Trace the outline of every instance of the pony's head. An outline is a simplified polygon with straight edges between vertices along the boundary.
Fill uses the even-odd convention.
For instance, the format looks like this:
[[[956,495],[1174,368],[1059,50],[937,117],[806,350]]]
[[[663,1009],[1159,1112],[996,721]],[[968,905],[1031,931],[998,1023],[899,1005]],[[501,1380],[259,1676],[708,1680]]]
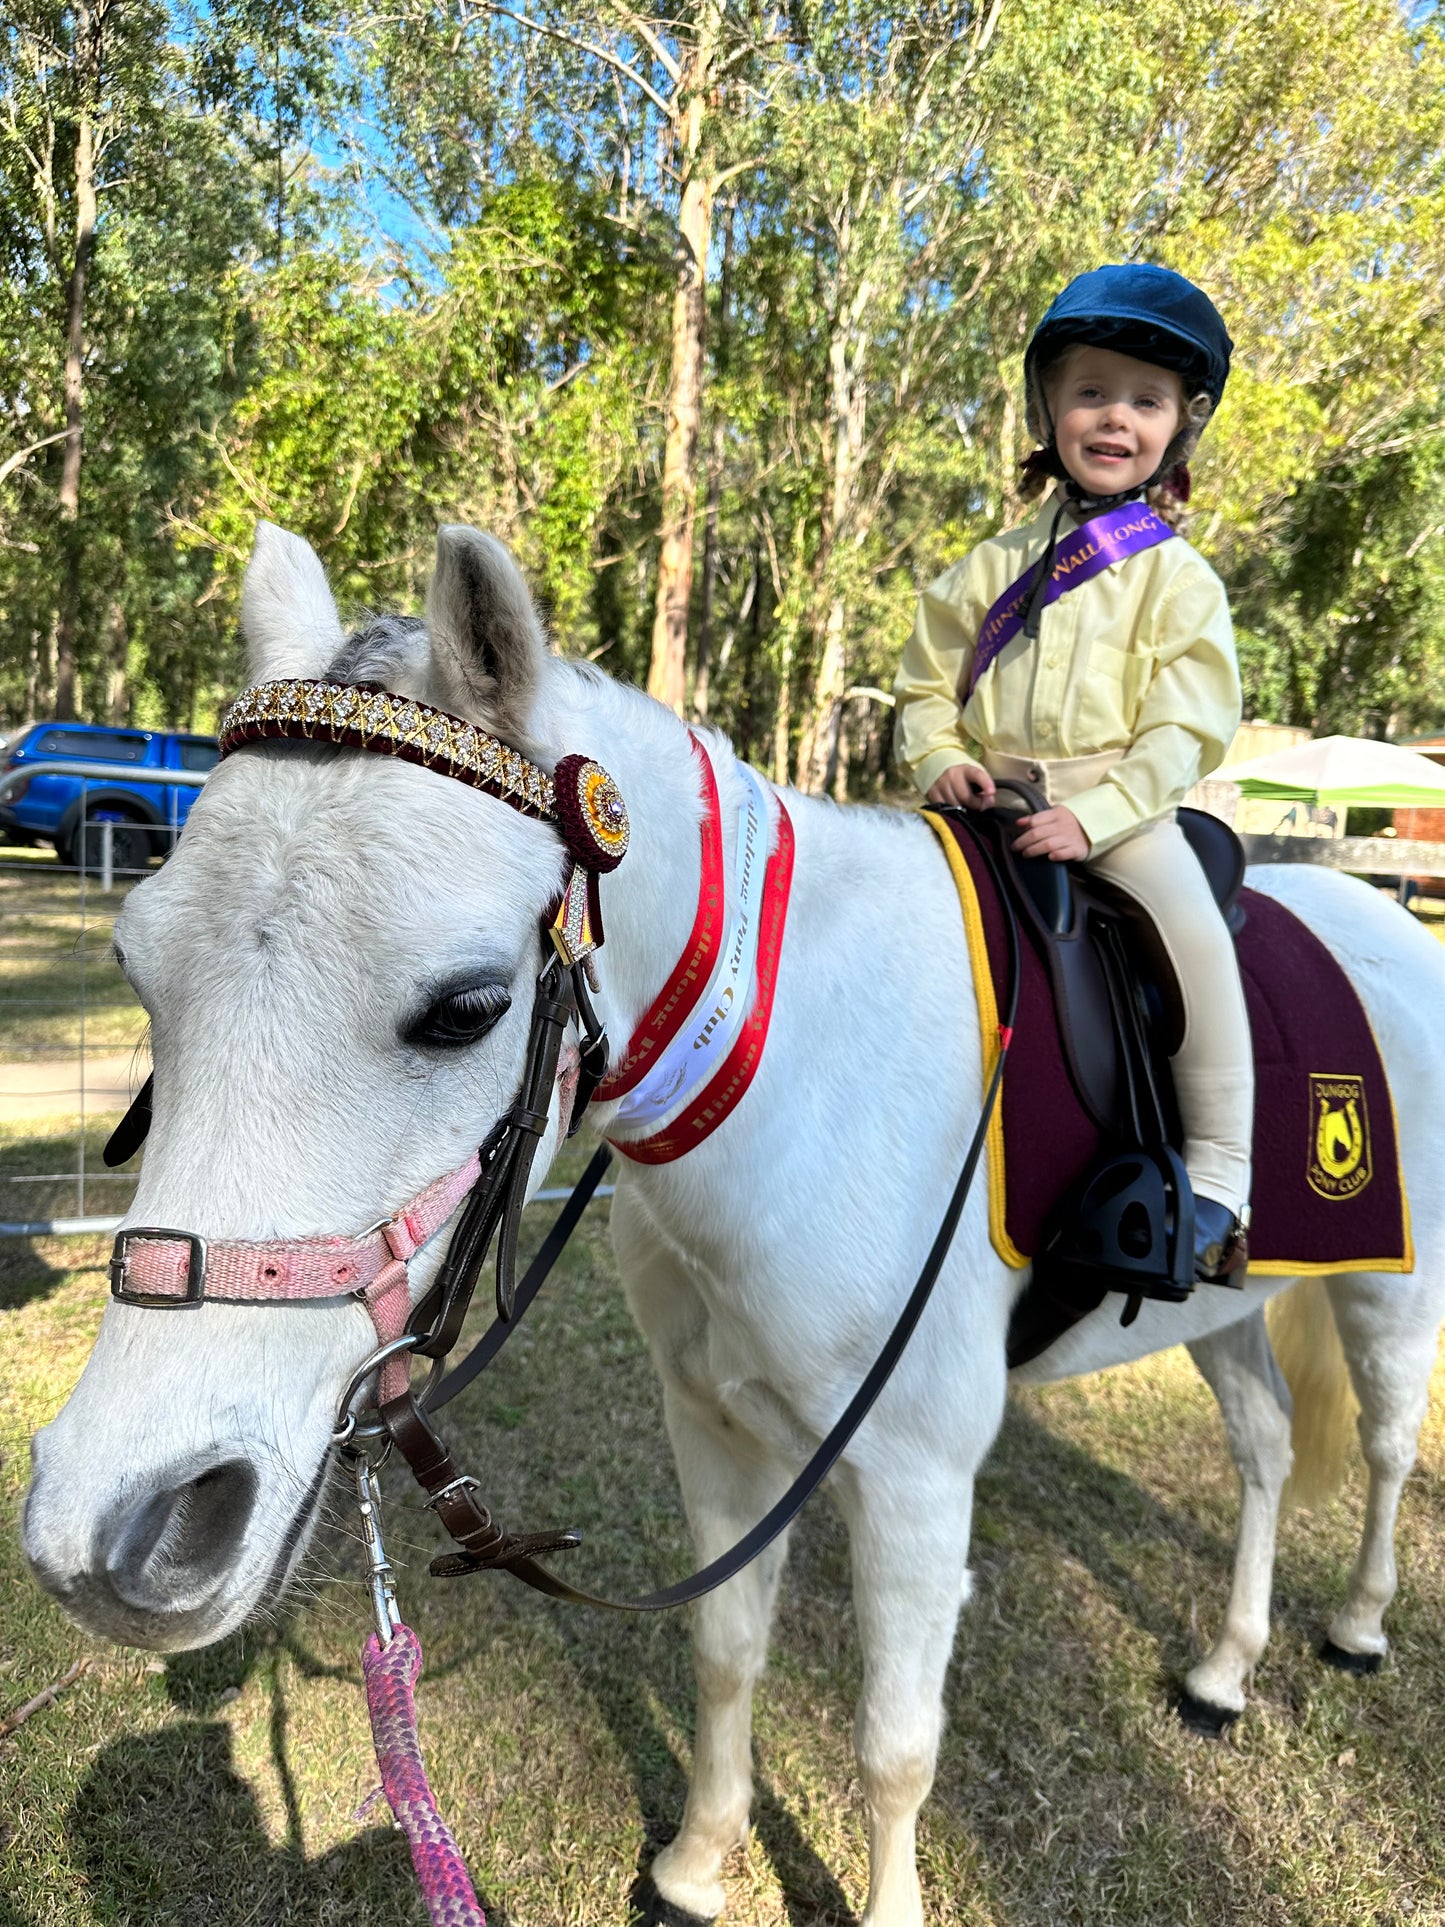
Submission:
[[[131,894],[116,926],[115,952],[150,1017],[155,1073],[154,1122],[129,1224],[176,1227],[208,1239],[286,1239],[363,1231],[467,1158],[513,1103],[524,1065],[547,916],[571,865],[557,832],[452,778],[400,761],[320,743],[256,742],[224,760],[206,784],[173,857]],[[125,1642],[172,1650],[217,1639],[278,1593],[303,1552],[320,1504],[339,1394],[376,1342],[368,1313],[353,1299],[268,1308],[216,1302],[162,1310],[112,1302],[76,1393],[35,1442],[23,1543],[39,1580],[88,1629]],[[242,611],[252,682],[294,676],[379,685],[466,717],[551,769],[561,754],[607,746],[549,741],[541,699],[550,676],[570,674],[548,651],[523,578],[500,543],[466,528],[443,531],[424,619],[382,618],[345,634],[318,558],[303,541],[263,524],[246,576]],[[562,1132],[560,1079],[532,1175],[538,1182]],[[436,1272],[444,1236],[412,1262],[413,1302]]]

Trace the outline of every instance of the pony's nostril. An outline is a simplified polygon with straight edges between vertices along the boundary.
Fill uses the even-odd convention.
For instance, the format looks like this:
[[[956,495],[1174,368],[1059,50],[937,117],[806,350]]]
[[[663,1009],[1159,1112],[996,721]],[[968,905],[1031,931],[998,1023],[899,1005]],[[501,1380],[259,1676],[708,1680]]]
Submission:
[[[173,1611],[194,1605],[223,1579],[227,1564],[242,1543],[256,1495],[256,1475],[245,1461],[223,1462],[134,1504],[102,1530],[106,1573],[117,1596],[131,1606],[149,1611]]]

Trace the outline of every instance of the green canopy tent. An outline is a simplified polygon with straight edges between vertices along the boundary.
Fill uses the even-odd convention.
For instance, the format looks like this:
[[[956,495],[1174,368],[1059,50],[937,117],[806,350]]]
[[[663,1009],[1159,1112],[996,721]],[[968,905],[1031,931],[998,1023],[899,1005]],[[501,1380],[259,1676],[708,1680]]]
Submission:
[[[1414,752],[1376,740],[1332,736],[1309,741],[1238,765],[1219,768],[1213,780],[1235,783],[1244,797],[1303,802],[1336,809],[1428,807],[1445,808],[1445,768]]]

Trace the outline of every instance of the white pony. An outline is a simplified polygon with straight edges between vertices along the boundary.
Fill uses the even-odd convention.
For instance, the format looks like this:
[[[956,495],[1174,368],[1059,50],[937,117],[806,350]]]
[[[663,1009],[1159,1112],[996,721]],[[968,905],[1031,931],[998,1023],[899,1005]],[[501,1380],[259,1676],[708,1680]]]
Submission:
[[[173,859],[129,896],[116,949],[151,1018],[157,1093],[153,1131],[130,1221],[254,1239],[361,1230],[468,1155],[512,1101],[525,1046],[543,911],[561,885],[564,855],[554,831],[449,778],[375,755],[281,742],[233,756],[208,781]],[[979,1035],[956,890],[933,834],[912,814],[789,797],[797,864],[771,1031],[761,1069],[739,1108],[706,1142],[673,1164],[622,1168],[611,1223],[627,1297],[663,1380],[667,1422],[698,1559],[713,1560],[770,1507],[864,1376],[927,1252],[981,1106]],[[375,1343],[366,1311],[352,1304],[155,1311],[113,1303],[73,1398],[36,1440],[24,1546],[41,1583],[93,1632],[165,1651],[217,1640],[282,1591],[313,1530],[339,1392]],[[465,529],[442,535],[425,625],[386,619],[345,637],[318,560],[303,542],[263,525],[245,586],[252,679],[299,675],[377,682],[469,716],[548,766],[572,750],[596,755],[618,779],[633,821],[628,859],[603,885],[602,1009],[618,1045],[668,978],[694,919],[699,876],[699,768],[683,724],[646,697],[547,651],[519,571],[498,543]],[[1022,1282],[992,1251],[980,1181],[919,1332],[831,1481],[848,1525],[864,1676],[855,1740],[871,1850],[867,1927],[914,1927],[924,1919],[914,1855],[915,1818],[933,1777],[945,1670],[964,1599],[974,1477],[1002,1418],[1008,1315]],[[1251,879],[1294,908],[1346,964],[1373,1022],[1394,1089],[1419,1262],[1412,1276],[1336,1275],[1326,1285],[1357,1393],[1369,1491],[1362,1549],[1330,1639],[1363,1663],[1385,1651],[1396,1503],[1414,1457],[1445,1295],[1445,1044],[1425,1013],[1445,1008],[1445,955],[1408,916],[1357,882],[1306,868]],[[1290,1399],[1266,1338],[1263,1304],[1290,1281],[1270,1278],[1236,1291],[1203,1288],[1182,1308],[1150,1304],[1126,1331],[1115,1296],[1026,1371],[1033,1382],[1091,1370],[1185,1341],[1219,1399],[1244,1492],[1237,1566],[1222,1634],[1186,1682],[1195,1699],[1231,1714],[1266,1643],[1277,1506],[1291,1462]],[[723,1860],[746,1834],[751,1796],[750,1716],[785,1551],[781,1542],[696,1611],[698,1732],[681,1831],[652,1868],[663,1899],[694,1917],[721,1911]],[[447,1051],[406,1042],[415,1019],[460,984],[505,987],[511,1010],[479,1044]],[[725,739],[708,734],[727,821],[743,782]],[[556,1094],[536,1176],[557,1147]],[[423,1290],[445,1239],[413,1267]]]

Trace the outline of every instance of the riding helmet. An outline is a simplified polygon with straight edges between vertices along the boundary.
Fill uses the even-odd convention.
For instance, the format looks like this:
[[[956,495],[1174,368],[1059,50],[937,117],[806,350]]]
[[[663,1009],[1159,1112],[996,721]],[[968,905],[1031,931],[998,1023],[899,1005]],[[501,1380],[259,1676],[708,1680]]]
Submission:
[[[1233,344],[1211,298],[1184,277],[1164,267],[1143,263],[1104,266],[1077,276],[1056,297],[1034,331],[1024,357],[1028,430],[1045,446],[1053,437],[1041,376],[1067,347],[1083,343],[1123,353],[1179,373],[1188,399],[1203,393],[1216,408],[1225,389]]]

